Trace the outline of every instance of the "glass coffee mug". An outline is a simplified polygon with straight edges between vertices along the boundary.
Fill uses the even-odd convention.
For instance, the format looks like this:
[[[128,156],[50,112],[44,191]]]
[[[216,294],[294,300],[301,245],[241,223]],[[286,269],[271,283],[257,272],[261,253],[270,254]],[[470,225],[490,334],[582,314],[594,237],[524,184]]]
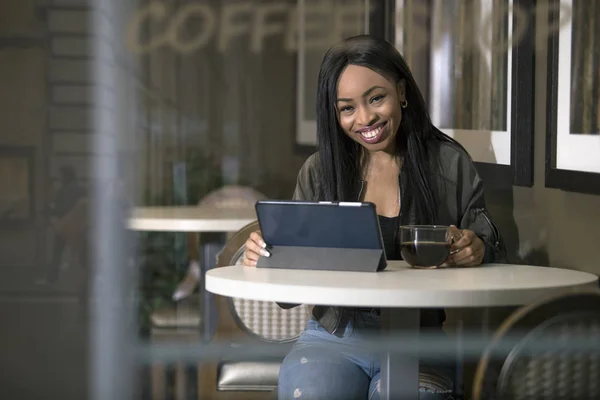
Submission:
[[[406,225],[399,228],[400,247],[402,258],[410,265],[415,268],[430,269],[441,267],[445,262],[451,253],[451,246],[455,240],[452,229],[448,226],[426,225]]]

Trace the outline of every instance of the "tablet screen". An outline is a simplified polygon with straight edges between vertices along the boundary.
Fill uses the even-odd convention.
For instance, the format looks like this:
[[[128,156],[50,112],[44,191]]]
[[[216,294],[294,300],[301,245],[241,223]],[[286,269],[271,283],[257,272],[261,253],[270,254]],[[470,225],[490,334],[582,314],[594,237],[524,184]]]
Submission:
[[[340,248],[371,249],[383,249],[379,225],[374,205],[370,203],[323,203],[288,201],[262,201],[257,203],[256,210],[264,240],[270,246],[290,246]]]

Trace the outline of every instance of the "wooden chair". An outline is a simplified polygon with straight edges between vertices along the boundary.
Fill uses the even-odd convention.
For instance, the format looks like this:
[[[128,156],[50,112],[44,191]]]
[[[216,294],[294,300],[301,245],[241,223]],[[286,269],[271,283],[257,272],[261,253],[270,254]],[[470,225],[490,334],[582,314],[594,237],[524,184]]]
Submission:
[[[218,324],[213,340],[219,343],[228,343],[234,347],[238,342],[247,345],[254,343],[289,343],[296,340],[304,328],[309,316],[307,306],[300,306],[286,311],[273,302],[257,301],[217,296]],[[268,357],[263,360],[241,360],[231,361],[223,360],[216,364],[205,366],[204,375],[210,378],[201,379],[202,383],[199,388],[200,397],[207,395],[213,398],[231,397],[247,399],[259,399],[270,398],[276,395],[278,375],[282,357]],[[248,225],[231,237],[217,259],[217,268],[241,263],[245,248],[244,244],[251,232],[258,230],[258,221]],[[219,396],[214,396],[215,392],[219,392]]]
[[[600,293],[586,293],[563,296],[543,301],[517,310],[500,326],[479,363],[475,375],[473,391],[474,399],[478,400],[499,399],[521,400],[530,399],[600,399]],[[551,347],[538,348],[549,342]],[[575,347],[583,344],[584,349]]]
[[[187,244],[189,264],[185,277],[177,287],[173,294],[173,303],[156,310],[151,316],[151,326],[150,339],[152,344],[165,344],[193,342],[200,343],[204,338],[204,325],[208,323],[203,312],[204,306],[202,293],[198,294],[203,272],[213,267],[214,261],[222,243],[213,243],[199,247],[201,240],[201,233],[192,232],[187,235]],[[253,208],[256,202],[267,197],[251,188],[241,186],[231,185],[216,190],[204,197],[199,203],[198,207],[227,208],[232,209]],[[185,399],[189,397],[190,387],[196,386],[190,383],[190,377],[196,375],[194,370],[190,375],[189,369],[185,364],[179,363],[175,365],[174,380],[174,396],[179,399]],[[157,400],[165,398],[168,386],[167,381],[167,366],[155,362],[152,366],[152,399]]]

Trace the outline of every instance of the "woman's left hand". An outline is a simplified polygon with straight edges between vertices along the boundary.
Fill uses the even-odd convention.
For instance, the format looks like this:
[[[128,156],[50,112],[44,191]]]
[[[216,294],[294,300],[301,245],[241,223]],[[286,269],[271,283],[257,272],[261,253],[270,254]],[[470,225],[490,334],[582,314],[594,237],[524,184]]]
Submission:
[[[455,237],[459,237],[460,239],[452,244],[451,249],[451,254],[448,258],[447,263],[452,266],[472,267],[480,265],[482,263],[485,252],[485,243],[472,231],[467,229],[463,230],[460,230],[454,226],[450,227],[453,231]]]

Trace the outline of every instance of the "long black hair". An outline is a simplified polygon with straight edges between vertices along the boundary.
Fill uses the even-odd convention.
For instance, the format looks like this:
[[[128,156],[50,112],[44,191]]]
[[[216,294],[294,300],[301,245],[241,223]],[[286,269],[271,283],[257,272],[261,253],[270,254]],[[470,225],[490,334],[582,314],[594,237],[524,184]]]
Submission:
[[[329,49],[322,62],[318,79],[317,98],[317,131],[319,156],[319,196],[322,200],[339,201],[356,201],[348,197],[356,192],[361,180],[361,146],[346,135],[339,124],[335,105],[339,78],[348,64],[366,67],[397,83],[403,79],[405,83],[405,92],[408,106],[403,109],[401,122],[396,137],[396,152],[402,159],[402,177],[405,181],[402,209],[414,203],[416,223],[425,224],[434,224],[437,213],[436,198],[431,180],[438,161],[427,152],[427,141],[434,140],[454,142],[453,140],[434,127],[431,121],[426,104],[406,62],[397,49],[386,41],[367,35],[362,35],[349,38]]]

